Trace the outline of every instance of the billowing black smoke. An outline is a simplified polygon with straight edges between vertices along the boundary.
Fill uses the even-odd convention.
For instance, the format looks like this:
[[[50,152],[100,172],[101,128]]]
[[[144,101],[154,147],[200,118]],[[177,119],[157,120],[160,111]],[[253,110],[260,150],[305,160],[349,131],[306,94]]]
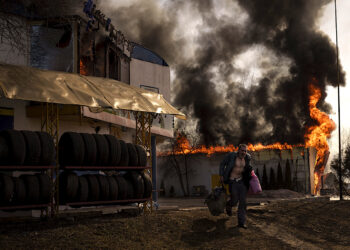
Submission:
[[[326,84],[335,84],[337,79],[336,68],[336,52],[328,37],[315,30],[315,21],[325,1],[252,1],[242,0],[238,3],[249,13],[249,20],[239,31],[236,26],[227,22],[221,22],[208,33],[203,35],[201,40],[203,44],[197,51],[197,56],[196,66],[180,65],[177,69],[177,75],[182,78],[179,83],[183,86],[176,97],[176,105],[188,107],[193,107],[193,115],[199,119],[199,131],[207,144],[218,143],[260,142],[269,143],[278,141],[290,143],[303,143],[305,126],[314,123],[309,116],[308,103],[308,85],[313,77],[317,79],[317,85],[321,88],[322,96],[318,106],[325,111],[329,111],[329,107],[324,103]],[[265,73],[264,77],[257,85],[247,88],[226,79],[227,87],[225,96],[217,94],[214,89],[214,83],[208,73],[213,65],[224,65],[218,74],[225,75],[229,71],[234,74],[235,69],[230,67],[232,59],[240,52],[255,44],[261,44],[270,49],[279,56],[284,56],[292,60],[288,77],[280,77],[276,73],[281,67],[277,64]],[[344,76],[342,72],[340,81],[344,83]]]
[[[203,143],[208,145],[219,144],[257,143],[286,142],[290,144],[303,143],[305,128],[316,123],[310,118],[308,107],[309,98],[308,85],[312,81],[321,89],[322,97],[318,104],[319,109],[330,113],[330,107],[325,101],[327,85],[335,86],[337,82],[336,55],[335,47],[328,37],[317,29],[316,23],[325,5],[332,0],[240,0],[224,1],[202,0],[143,1],[139,0],[123,7],[117,6],[115,1],[98,1],[96,6],[112,19],[114,25],[125,33],[130,40],[140,43],[156,52],[164,58],[175,72],[174,89],[174,105],[188,115],[188,119],[197,119],[197,130]],[[188,47],[185,36],[181,36],[181,31],[187,29],[186,24],[179,22],[179,16],[190,9],[194,16],[202,21],[197,25],[197,32],[195,52],[190,58],[186,55]],[[254,50],[264,52],[254,55],[263,76],[258,78],[244,76],[244,72],[233,62],[242,54]],[[340,83],[345,83],[345,73],[340,68]],[[224,3],[229,7],[220,9],[219,5]]]
[[[237,22],[239,12],[218,16],[214,10],[217,2],[209,0],[203,1],[196,0],[188,1],[174,0],[161,8],[152,1],[145,4],[140,1],[133,5],[115,10],[112,16],[130,37],[162,55],[176,71],[175,88],[175,106],[182,109],[191,119],[198,119],[197,128],[203,143],[209,145],[248,142],[272,143],[278,141],[293,144],[304,142],[305,127],[316,123],[310,118],[308,107],[309,97],[308,86],[312,80],[321,89],[322,97],[318,104],[319,109],[330,113],[330,107],[325,101],[327,84],[335,86],[337,82],[336,57],[335,47],[327,36],[318,30],[316,26],[317,19],[322,13],[322,8],[331,0],[283,0],[260,1],[256,0],[240,0],[234,1],[248,16],[243,22]],[[184,41],[174,38],[174,31],[187,28],[178,26],[177,16],[187,4],[191,6],[193,13],[199,14],[202,20],[197,41],[197,47],[193,58],[189,59],[181,55],[184,51]],[[233,80],[232,76],[243,73],[232,62],[239,55],[254,47],[259,46],[265,51],[266,58],[259,65],[264,75],[256,82]],[[340,82],[344,84],[344,73],[341,68]],[[221,84],[218,90],[218,80]]]

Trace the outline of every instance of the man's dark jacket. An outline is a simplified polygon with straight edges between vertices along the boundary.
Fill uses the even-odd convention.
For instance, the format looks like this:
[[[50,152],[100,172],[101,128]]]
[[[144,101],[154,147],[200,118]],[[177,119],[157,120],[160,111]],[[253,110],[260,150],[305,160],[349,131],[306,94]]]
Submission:
[[[232,171],[235,165],[235,161],[238,156],[238,152],[233,152],[228,154],[220,164],[219,175],[224,177],[224,183],[227,184],[229,183],[231,171]],[[249,182],[251,178],[251,174],[252,168],[250,165],[251,156],[248,154],[246,154],[245,159],[245,164],[244,169],[242,175],[243,181],[248,190],[249,188]]]

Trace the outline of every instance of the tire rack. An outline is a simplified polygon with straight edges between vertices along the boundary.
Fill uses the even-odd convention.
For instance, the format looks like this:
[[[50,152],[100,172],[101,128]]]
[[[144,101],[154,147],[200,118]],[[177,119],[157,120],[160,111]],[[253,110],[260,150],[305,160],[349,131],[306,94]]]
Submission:
[[[59,109],[58,104],[52,103],[41,103],[41,131],[45,130],[48,133],[52,136],[56,149],[56,166],[49,169],[49,174],[52,186],[50,203],[51,207],[51,217],[53,217],[59,213],[59,179],[58,150]],[[158,114],[138,111],[133,112],[135,118],[136,128],[135,144],[143,145],[146,149],[148,165],[152,165],[151,144],[151,129],[153,120]],[[151,213],[153,209],[152,198],[152,193],[151,195],[151,199],[144,200],[143,207],[145,213]],[[152,180],[152,168],[148,167],[150,171],[150,176]],[[138,167],[138,169],[148,169],[146,168],[142,168]],[[55,182],[54,179],[55,175],[57,177]]]
[[[50,103],[41,103],[41,131],[44,131],[51,135],[54,141],[56,152],[56,165],[48,169],[48,173],[50,178],[51,184],[51,193],[50,197],[51,217],[53,217],[59,213],[59,181],[58,174],[59,176],[58,155],[58,140],[59,118],[59,110],[58,104]],[[56,182],[54,177],[56,176]]]
[[[151,166],[152,164],[151,143],[151,130],[153,119],[155,119],[157,115],[157,114],[153,113],[149,113],[145,112],[144,112],[137,111],[133,112],[135,119],[136,125],[136,129],[135,144],[138,144],[144,146],[146,150],[147,156],[148,165]],[[151,199],[144,202],[143,205],[143,209],[145,214],[147,213],[151,213],[153,210],[153,198],[151,193]],[[150,169],[150,175],[152,181],[152,169],[150,166],[149,171]],[[153,188],[153,183],[152,186]]]
[[[49,202],[51,203],[43,204],[28,204],[24,205],[6,206],[0,206],[0,210],[4,210],[4,211],[8,210],[27,209],[40,209],[41,211],[41,216],[42,218],[44,214],[44,210],[46,213],[46,217],[48,214],[48,208],[52,206],[52,201]],[[41,170],[42,171],[46,171],[55,168],[54,166],[0,166],[0,170],[14,171],[29,170],[37,171]]]
[[[70,206],[74,206],[95,205],[108,205],[112,204],[133,203],[144,203],[148,202],[152,200],[152,198],[145,198],[141,199],[137,199],[119,200],[106,200],[98,201],[76,202],[67,202],[66,205]],[[60,169],[71,170],[98,170],[102,171],[111,170],[139,170],[150,169],[150,167],[130,166],[66,166]]]

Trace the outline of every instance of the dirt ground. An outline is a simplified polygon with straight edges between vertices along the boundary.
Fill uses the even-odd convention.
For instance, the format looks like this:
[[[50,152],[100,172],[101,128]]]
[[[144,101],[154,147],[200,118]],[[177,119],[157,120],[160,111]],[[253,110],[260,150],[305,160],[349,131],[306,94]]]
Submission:
[[[27,248],[33,249],[74,248],[150,249],[350,249],[350,201],[328,201],[320,199],[306,199],[297,201],[279,201],[260,206],[248,206],[248,229],[236,228],[236,216],[229,217],[225,214],[215,217],[210,215],[207,209],[200,208],[192,210],[159,210],[149,215],[114,214],[95,217],[66,217],[47,221],[15,222],[1,222],[0,227],[0,249]]]

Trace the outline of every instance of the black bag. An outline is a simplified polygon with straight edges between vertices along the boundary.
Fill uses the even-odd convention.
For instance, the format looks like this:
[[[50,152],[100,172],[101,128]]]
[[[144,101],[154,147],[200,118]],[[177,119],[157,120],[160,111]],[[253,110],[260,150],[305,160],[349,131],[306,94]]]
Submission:
[[[217,216],[223,213],[226,205],[226,191],[224,187],[217,187],[208,195],[204,203],[207,204],[208,207],[210,212],[213,216]]]

